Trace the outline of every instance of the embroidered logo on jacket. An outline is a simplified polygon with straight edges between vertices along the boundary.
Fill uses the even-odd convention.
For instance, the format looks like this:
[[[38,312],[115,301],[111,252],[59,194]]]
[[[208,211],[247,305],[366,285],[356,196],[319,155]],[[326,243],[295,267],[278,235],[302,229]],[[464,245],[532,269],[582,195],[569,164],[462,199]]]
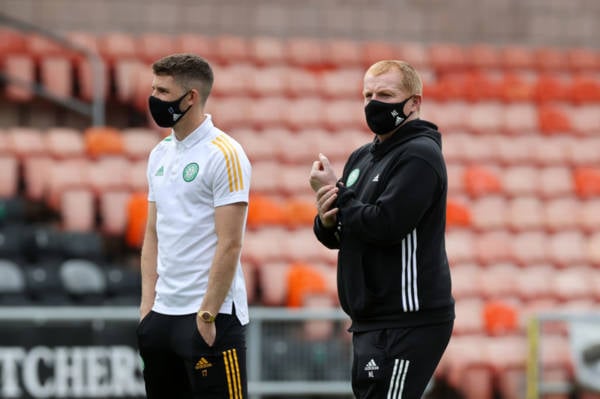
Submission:
[[[356,183],[360,174],[360,170],[358,168],[351,171],[346,181],[346,187],[350,187]]]

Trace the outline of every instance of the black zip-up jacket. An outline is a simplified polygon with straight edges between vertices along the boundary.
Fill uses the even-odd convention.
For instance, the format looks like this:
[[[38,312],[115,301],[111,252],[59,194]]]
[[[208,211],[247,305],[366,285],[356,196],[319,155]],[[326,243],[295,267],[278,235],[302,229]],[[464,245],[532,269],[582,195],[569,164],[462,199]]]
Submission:
[[[324,228],[317,215],[314,225],[314,231],[318,239],[328,248],[339,249],[337,274],[338,294],[342,308],[352,319],[351,331],[357,332],[376,329],[424,325],[449,321],[454,318],[454,300],[451,294],[451,280],[444,239],[447,195],[447,173],[441,149],[441,136],[434,124],[418,119],[407,123],[384,142],[374,141],[359,148],[350,155],[338,184],[339,190],[336,205],[339,209],[337,226],[330,229]]]

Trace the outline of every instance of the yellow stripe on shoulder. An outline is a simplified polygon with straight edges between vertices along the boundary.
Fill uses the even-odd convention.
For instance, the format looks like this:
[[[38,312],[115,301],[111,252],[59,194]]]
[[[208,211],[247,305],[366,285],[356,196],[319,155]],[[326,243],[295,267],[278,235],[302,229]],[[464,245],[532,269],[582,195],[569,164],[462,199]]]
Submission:
[[[225,135],[220,135],[211,141],[222,153],[226,161],[228,176],[229,188],[230,192],[242,190],[244,189],[244,185],[241,164],[236,148]]]

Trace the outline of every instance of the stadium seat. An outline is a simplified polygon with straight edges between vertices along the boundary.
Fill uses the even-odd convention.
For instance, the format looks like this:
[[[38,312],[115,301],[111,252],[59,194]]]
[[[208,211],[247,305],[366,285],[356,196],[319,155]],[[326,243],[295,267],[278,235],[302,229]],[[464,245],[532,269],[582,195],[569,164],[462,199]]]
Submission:
[[[571,125],[572,130],[569,132],[584,138],[598,137],[600,122],[600,104],[596,103],[592,104],[589,103],[576,106],[570,109],[571,117]]]
[[[287,237],[289,231],[282,225],[280,226],[269,226],[258,229],[251,234],[246,235],[244,239],[243,253],[249,261],[261,267],[267,263],[289,261],[289,258],[286,259],[287,254],[284,253],[284,248],[283,237]],[[278,243],[278,245],[273,245],[273,243]]]
[[[53,261],[42,261],[25,267],[25,271],[28,293],[34,303],[39,306],[72,305],[59,275],[59,268],[60,262],[52,260]]]
[[[60,202],[58,210],[61,216],[61,228],[65,231],[92,231],[95,227],[95,222],[96,212],[94,196],[93,192],[89,189],[83,187],[79,188],[67,188],[60,193]]]
[[[28,102],[34,98],[34,91],[27,86],[35,83],[35,66],[33,58],[31,56],[24,54],[11,54],[6,56],[5,56],[3,61],[4,67],[3,67],[5,75],[9,80],[14,79],[16,82],[6,84],[5,89],[6,98],[11,101],[19,103]]]
[[[288,294],[288,274],[290,267],[289,263],[281,262],[269,262],[261,264],[258,268],[258,282],[261,294],[260,301],[264,306],[285,306]]]
[[[398,54],[396,59],[404,60],[419,70],[423,79],[426,75],[430,65],[428,50],[426,46],[419,42],[402,41],[396,45]]]
[[[283,40],[275,36],[255,36],[249,39],[248,48],[250,60],[260,66],[277,66],[285,64],[285,45]]]
[[[544,202],[543,212],[544,220],[544,227],[550,232],[556,232],[566,230],[580,228],[585,222],[584,218],[578,217],[581,213],[585,206],[585,203],[581,203],[578,199],[570,196],[549,199]],[[596,221],[600,223],[600,219]]]
[[[287,293],[286,304],[288,307],[295,308],[304,307],[305,296],[317,294],[322,295],[328,295],[325,277],[321,275],[320,270],[310,264],[299,262],[295,262],[290,264],[287,274]]]
[[[133,161],[143,159],[147,159],[153,148],[159,143],[161,139],[159,135],[156,131],[148,128],[135,128],[131,127],[122,129],[121,131],[124,155]]]
[[[570,98],[573,103],[577,105],[600,102],[600,81],[599,79],[589,75],[574,75],[570,87]]]
[[[44,188],[44,197],[46,203],[51,209],[58,210],[60,206],[62,193],[67,189],[80,188],[90,188],[90,162],[84,158],[74,158],[50,163],[50,168],[47,172]]]
[[[232,65],[249,62],[251,61],[250,48],[247,38],[240,35],[223,34],[217,35],[213,38],[214,54],[217,63],[225,65]]]
[[[75,48],[69,50],[70,57],[76,67],[85,58],[87,53],[92,53],[98,55],[100,55],[98,40],[99,41],[97,34],[84,31],[69,31],[64,34],[65,39]]]
[[[467,299],[481,299],[482,295],[481,287],[473,282],[478,280],[478,273],[485,271],[478,263],[455,263],[457,264],[450,264],[452,280],[452,294],[455,299],[457,304],[461,303]],[[481,329],[476,330],[481,332]]]
[[[98,37],[98,47],[100,54],[107,63],[110,69],[116,61],[127,59],[135,59],[138,57],[139,45],[136,40],[136,37],[132,34],[121,32],[106,32]]]
[[[26,305],[30,303],[26,288],[26,279],[22,268],[16,263],[7,259],[0,259],[0,305],[5,306]]]
[[[494,300],[489,300],[485,303],[483,308],[484,330],[490,336],[502,336],[517,332],[519,323],[518,308],[518,304],[510,303],[515,290],[511,288],[514,283],[514,279],[508,278],[506,274],[502,274],[495,286],[506,284],[511,284],[511,287],[505,287],[509,295],[508,300],[502,298],[498,298]],[[506,368],[508,359],[506,355],[504,357],[496,356],[492,357],[493,361],[493,366],[502,366],[498,368]],[[520,353],[519,359],[524,359],[524,355],[525,351]],[[524,362],[517,364],[522,366]],[[502,290],[498,290],[500,295]]]
[[[128,306],[139,306],[141,291],[141,276],[139,270],[124,265],[112,264],[103,267],[103,272],[106,278],[106,298],[105,302],[107,305]]]
[[[290,103],[292,111],[284,114],[284,123],[286,127],[292,130],[297,131],[301,129],[316,128],[323,126],[324,120],[323,110],[326,104],[321,98],[315,97],[306,97],[292,100]]]
[[[52,166],[55,161],[48,155],[42,155],[40,156],[32,156],[25,158],[22,162],[22,171],[25,188],[25,195],[27,199],[37,201],[42,200],[46,192],[46,187]]]
[[[535,62],[534,67],[541,71],[563,71],[567,70],[568,66],[568,60],[564,51],[556,47],[539,47],[534,50],[534,58]]]
[[[541,104],[545,103],[560,102],[565,102],[569,100],[569,82],[561,76],[554,74],[544,73],[539,75],[534,85],[534,100]]]
[[[509,228],[515,231],[530,230],[536,230],[544,228],[544,224],[543,203],[540,198],[533,196],[525,196],[521,197],[516,197],[510,200],[507,211],[507,223]]]
[[[452,198],[447,199],[447,208],[446,213],[447,223],[447,227],[470,227],[472,219],[471,212],[468,206],[464,201],[459,201]]]
[[[592,233],[596,232],[600,230],[600,199],[595,197],[591,197],[583,201],[582,201],[577,213],[576,223],[580,230],[586,233]]]
[[[485,43],[476,43],[465,48],[464,51],[465,63],[468,67],[480,69],[495,69],[501,66],[500,50],[493,45]]]
[[[600,65],[600,55],[596,49],[577,47],[571,47],[566,50],[566,55],[568,68],[573,72],[595,71]]]
[[[475,239],[472,232],[470,230],[462,229],[457,229],[455,230],[449,230],[446,234],[446,249],[450,264],[467,263],[475,260],[474,252],[474,245]]]
[[[476,103],[471,106],[466,121],[468,130],[477,134],[488,134],[500,131],[504,120],[503,116],[503,108],[500,104],[487,102],[483,103]]]
[[[362,61],[362,43],[355,40],[332,38],[324,40],[323,44],[324,52],[327,56],[328,60],[334,68],[364,68]]]
[[[216,63],[218,59],[216,52],[216,48],[214,44],[214,38],[201,34],[189,32],[185,32],[178,34],[175,38],[175,47],[177,48],[182,52],[196,54],[206,59],[210,63]]]
[[[131,161],[129,169],[126,173],[126,179],[129,190],[133,192],[147,192],[148,189],[147,184],[147,159],[140,159]]]
[[[39,129],[31,127],[24,127],[16,126],[7,129],[8,138],[7,142],[10,152],[16,155],[21,161],[32,156],[38,156],[47,154],[47,149],[44,144],[44,138],[43,133]]]
[[[502,78],[497,72],[484,72],[478,69],[477,71],[469,73],[465,76],[465,97],[468,101],[473,102],[487,101],[494,102],[493,105],[499,106],[494,103],[501,98]]]
[[[439,73],[442,73],[450,71],[462,70],[466,65],[466,59],[465,52],[462,46],[449,43],[432,43],[428,49],[428,56],[429,64],[433,69]]]
[[[512,241],[512,236],[505,230],[495,230],[479,233],[475,239],[474,244],[474,253],[475,259],[481,266],[487,266],[511,260],[510,252]]]
[[[444,375],[449,384],[460,392],[460,395],[466,399],[493,399],[493,373],[488,361],[486,354],[486,336],[482,334],[467,334],[462,336],[456,336],[451,339],[444,355],[444,361],[447,371]]]
[[[569,110],[566,110],[564,106],[550,105],[540,105],[538,109],[538,122],[540,131],[545,134],[562,134],[567,133],[572,130],[572,126],[571,119],[569,115]]]
[[[105,298],[107,286],[106,277],[99,265],[91,261],[82,259],[68,259],[59,266],[59,273],[61,280],[66,292],[77,304],[86,305],[98,305],[102,304]]]
[[[501,179],[504,192],[509,196],[523,196],[525,195],[532,196],[536,195],[538,190],[540,173],[539,169],[531,166],[522,165],[524,166],[512,166],[508,167],[503,170]]]
[[[296,36],[285,39],[285,51],[286,63],[291,66],[304,68],[309,70],[318,71],[324,67],[327,55],[324,53],[325,48],[320,39]]]
[[[551,281],[552,293],[559,301],[566,302],[583,299],[594,299],[594,295],[592,281],[592,277],[597,271],[589,267],[583,266],[577,266],[577,263],[571,263],[568,268],[555,272]]]
[[[248,127],[248,115],[251,115],[253,100],[249,97],[234,97],[224,97],[217,100],[207,103],[207,112],[212,115],[215,125],[227,132],[236,128],[244,128]],[[235,109],[235,113],[231,111]]]
[[[550,239],[543,231],[525,231],[524,232],[516,233],[511,240],[511,245],[509,255],[511,258],[512,262],[524,267],[533,264],[537,264],[551,261],[551,256],[549,253]]]
[[[550,137],[538,135],[535,135],[530,142],[531,148],[531,155],[530,159],[538,166],[563,166],[569,163],[569,147],[572,137],[562,136]]]
[[[303,322],[303,338],[310,342],[326,342],[333,338],[335,331],[335,321],[326,319],[322,320],[315,319],[313,320],[307,320]],[[335,309],[335,302],[332,296],[326,293],[308,293],[303,296],[302,308],[318,310]]]
[[[177,41],[175,36],[156,32],[143,32],[138,34],[135,39],[137,52],[137,58],[144,63],[150,64],[165,56],[182,52]]]
[[[115,61],[113,66],[114,70],[113,72],[116,95],[116,99],[120,102],[127,105],[134,101],[138,91],[136,77],[140,71],[148,66],[138,59],[125,58],[123,59],[119,59]],[[151,82],[150,80],[148,83],[148,88],[150,91]]]
[[[553,266],[549,263],[543,264],[530,264],[520,270],[518,276],[515,280],[515,288],[517,295],[522,302],[529,303],[538,300],[545,300],[553,297],[552,286],[551,282],[556,272]]]
[[[362,111],[362,103],[358,100],[347,100],[339,99],[326,104],[322,111],[323,115],[323,128],[333,131],[338,131],[343,132],[349,129],[362,129],[366,126],[364,115]]]
[[[291,112],[291,103],[288,98],[280,96],[267,96],[255,99],[251,102],[248,117],[247,126],[259,130],[275,128],[280,128],[284,126],[285,114]],[[269,143],[262,144],[268,149]]]
[[[539,132],[539,124],[537,108],[532,103],[518,102],[518,103],[505,104],[504,110],[502,126],[501,130],[505,133],[512,136],[517,136],[526,134],[537,133]]]
[[[497,174],[490,168],[475,165],[471,165],[466,168],[463,176],[465,189],[468,194],[473,197],[478,197],[484,195],[495,194],[503,191],[502,183]]]
[[[394,43],[385,41],[375,40],[369,40],[362,43],[362,63],[366,69],[376,62],[383,60],[388,60],[399,59],[399,49]]]
[[[0,179],[0,198],[8,198],[15,197],[18,193],[19,175],[20,177],[19,164],[16,156],[9,154],[0,154],[0,169],[2,172]]]
[[[127,204],[127,225],[125,233],[125,243],[131,248],[140,249],[142,245],[146,227],[148,203],[146,192],[133,192],[131,195]]]
[[[255,191],[251,194],[248,205],[247,224],[250,229],[255,229],[271,225],[284,225],[287,217],[287,213],[284,204],[274,197],[265,195]]]
[[[480,298],[472,297],[474,298],[464,298],[456,303],[455,308],[456,318],[453,330],[453,334],[460,336],[460,335],[475,334],[480,334],[484,332],[483,315],[484,301]]]
[[[296,98],[303,98],[313,96],[318,96],[319,92],[319,87],[318,74],[312,71],[296,67],[292,67],[287,70],[286,85],[286,92],[288,96]]]
[[[490,264],[476,276],[479,278],[473,282],[481,288],[483,298],[487,301],[504,300],[515,299],[517,294],[515,286],[515,281],[520,271],[517,265],[509,262],[500,262],[496,263]]]
[[[572,196],[575,192],[572,176],[572,173],[570,168],[560,165],[541,168],[539,171],[537,190],[538,196],[544,199],[560,197],[561,196]]]
[[[252,76],[257,72],[257,67],[248,63],[239,63],[235,64],[231,64],[215,67],[215,80],[210,94],[216,97],[233,96],[237,97],[248,96],[251,94],[251,84]]]
[[[590,264],[596,268],[596,269],[600,268],[600,231],[595,231],[597,232],[592,233],[587,240],[586,251],[586,257]],[[596,298],[600,297],[600,279],[595,279],[594,290],[594,294]]]
[[[103,233],[110,236],[123,236],[127,227],[127,210],[131,192],[123,189],[119,190],[112,189],[101,191],[98,196],[98,211],[100,219],[100,228]]]
[[[535,93],[535,79],[526,74],[513,71],[509,71],[504,74],[503,79],[500,80],[498,89],[500,98],[505,102],[509,104],[512,103],[528,103],[533,101]]]
[[[285,222],[286,225],[291,228],[308,227],[312,227],[317,212],[315,202],[302,199],[291,196],[284,202]]]
[[[556,267],[567,268],[577,264],[583,264],[587,261],[586,256],[586,239],[582,232],[577,230],[570,231],[566,231],[558,232],[549,237],[548,247],[549,261],[553,262]]]
[[[91,101],[97,97],[104,101],[109,95],[111,82],[109,70],[108,66],[103,62],[99,64],[95,64],[85,58],[76,65],[76,77],[78,84],[78,93],[80,98],[86,101]]]
[[[49,94],[63,99],[71,97],[73,93],[72,86],[72,73],[73,75],[71,60],[65,55],[58,55],[54,56],[50,55],[42,58],[39,63],[40,73],[40,81]]]
[[[503,197],[499,195],[488,195],[473,201],[471,206],[472,222],[473,228],[480,230],[503,229],[507,226],[507,200]]]
[[[128,186],[128,182],[126,172],[130,166],[130,162],[125,156],[106,156],[89,163],[89,172],[88,170],[89,181],[88,185],[91,187],[96,195],[109,190],[126,190]]]
[[[362,83],[364,71],[357,68],[342,68],[334,70],[322,72],[318,78],[319,86],[319,93],[322,97],[330,99],[353,99],[358,111],[362,106]],[[355,111],[353,113],[360,113]]]
[[[18,30],[6,27],[2,27],[0,30],[0,59],[9,54],[21,54],[27,52],[27,36]]]
[[[74,128],[68,127],[49,127],[43,135],[44,143],[48,154],[55,159],[59,160],[69,158],[85,157],[85,151],[82,132]]]
[[[264,66],[255,69],[253,73],[248,76],[247,89],[252,96],[271,98],[271,96],[275,97],[286,96],[286,90],[287,78],[290,73],[290,68],[283,65],[275,65],[273,66]]]
[[[600,195],[600,168],[584,167],[578,167],[573,170],[573,180],[576,194],[582,198],[588,198]]]
[[[500,48],[500,56],[503,68],[509,70],[516,70],[533,69],[535,65],[535,57],[533,49],[518,45],[507,45]]]
[[[89,157],[96,158],[109,155],[122,155],[124,152],[121,131],[117,128],[105,126],[97,126],[95,127],[88,127],[83,131],[83,135],[86,152]]]

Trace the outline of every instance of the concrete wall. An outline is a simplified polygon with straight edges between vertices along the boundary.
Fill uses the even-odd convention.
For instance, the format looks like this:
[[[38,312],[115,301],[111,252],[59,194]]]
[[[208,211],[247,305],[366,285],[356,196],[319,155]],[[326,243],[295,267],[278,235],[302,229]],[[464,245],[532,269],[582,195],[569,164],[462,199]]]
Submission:
[[[283,36],[336,36],[360,39],[407,40],[424,42],[443,41],[463,43],[482,41],[499,44],[508,43],[520,43],[533,45],[578,46],[598,47],[600,35],[600,1],[596,0],[306,0],[302,1],[292,0],[0,0],[0,12],[60,31],[85,30],[99,33],[112,30],[133,32],[156,31],[175,33],[184,31],[212,34],[227,33],[249,35],[265,34]]]

